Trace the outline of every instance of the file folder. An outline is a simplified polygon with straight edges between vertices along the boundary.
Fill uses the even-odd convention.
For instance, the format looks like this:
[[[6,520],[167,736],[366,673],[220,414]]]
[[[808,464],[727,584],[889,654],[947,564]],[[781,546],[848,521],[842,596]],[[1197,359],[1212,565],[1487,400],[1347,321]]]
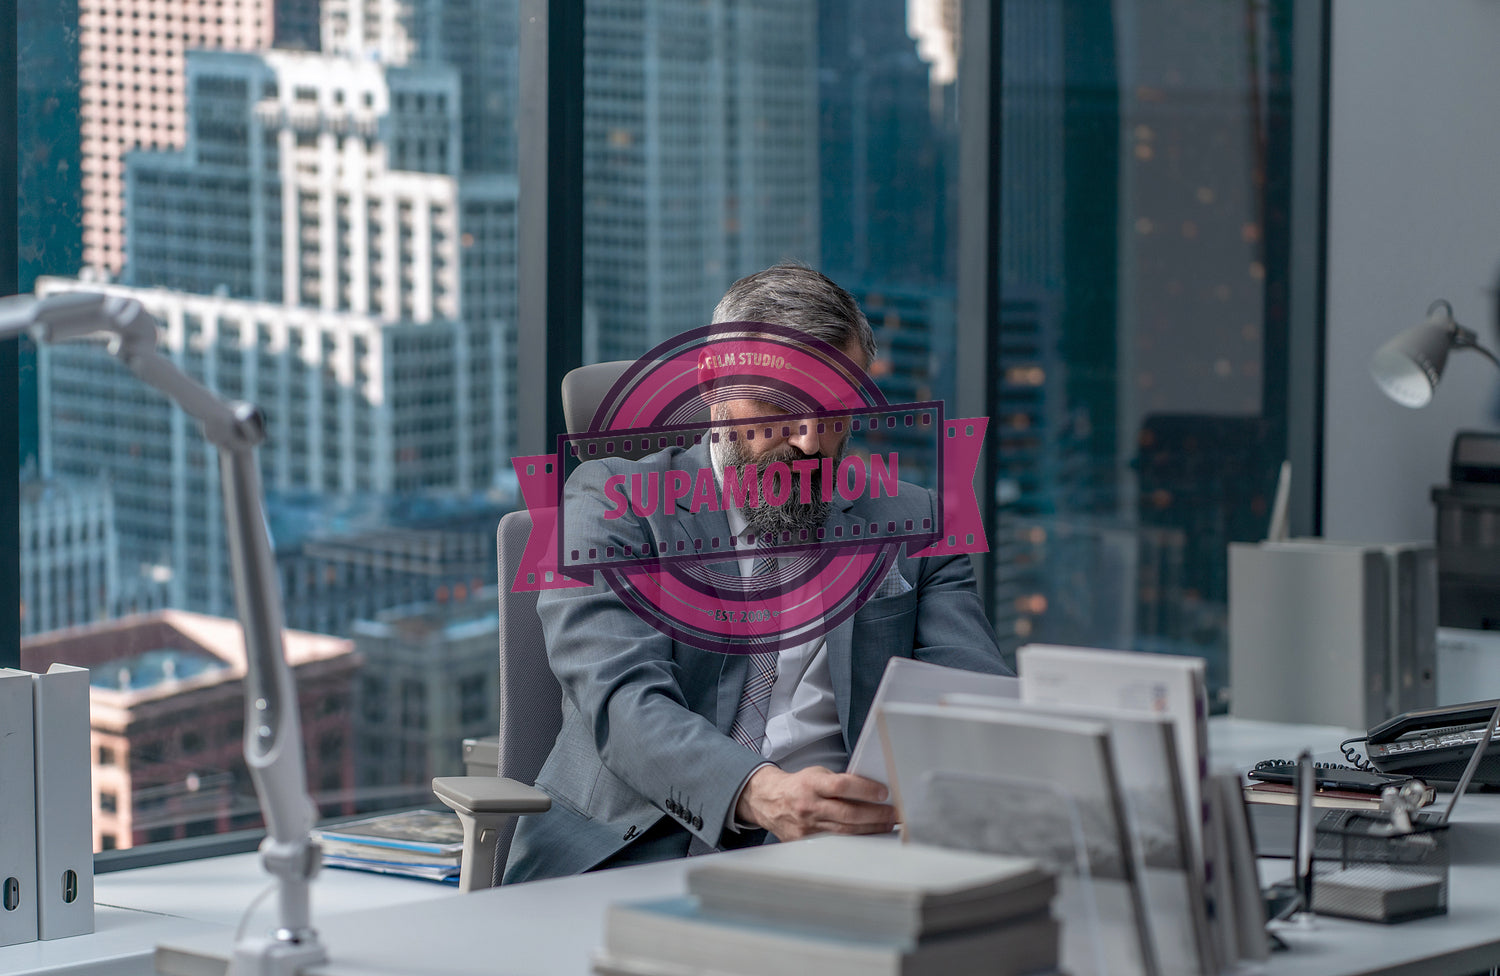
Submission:
[[[88,670],[54,663],[45,674],[33,675],[36,772],[36,858],[38,882],[38,938],[48,940],[90,933],[94,928],[94,899],[90,731]]]
[[[38,937],[36,866],[35,771],[33,724],[33,676],[28,672],[0,668],[0,946],[33,941]]]

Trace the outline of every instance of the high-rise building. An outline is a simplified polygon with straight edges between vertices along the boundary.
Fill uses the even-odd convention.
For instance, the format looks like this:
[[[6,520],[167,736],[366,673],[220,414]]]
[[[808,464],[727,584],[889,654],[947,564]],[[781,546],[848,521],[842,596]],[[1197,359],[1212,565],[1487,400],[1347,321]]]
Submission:
[[[160,346],[184,372],[223,394],[257,403],[266,413],[268,434],[259,456],[264,483],[269,491],[311,489],[336,493],[409,494],[435,488],[469,493],[489,489],[506,435],[497,429],[493,389],[469,394],[467,378],[474,370],[500,376],[499,344],[478,341],[467,322],[383,323],[366,316],[150,289],[45,278],[38,282],[39,293],[92,289],[139,300],[162,324]],[[39,358],[43,472],[66,477],[108,478],[113,488],[122,585],[157,580],[168,589],[168,605],[227,616],[234,608],[227,564],[216,452],[185,415],[100,349],[75,345],[40,347]],[[485,349],[490,360],[475,364],[475,349]]]
[[[365,663],[356,692],[353,714],[358,767],[356,777],[358,792],[376,805],[397,802],[423,803],[433,776],[463,774],[462,739],[493,734],[498,726],[498,620],[495,587],[476,590],[460,588],[446,592],[444,599],[388,609],[372,620],[358,621],[353,628],[354,643]]]
[[[274,46],[279,48],[314,51],[321,50],[321,0],[275,0],[274,21]]]
[[[585,354],[600,359],[635,358],[664,338],[706,323],[724,290],[736,277],[788,258],[818,264],[819,220],[816,7],[805,0],[765,0],[755,3],[702,3],[695,0],[592,0],[586,5],[584,174]]]
[[[184,63],[185,52],[197,48],[255,50],[272,46],[275,0],[78,0],[83,238],[84,265],[118,274],[125,262],[126,226],[124,199],[125,155],[138,148],[175,150],[186,141]]]
[[[119,586],[112,496],[108,482],[29,478],[21,481],[19,516],[21,548],[21,634],[28,635],[105,620],[116,612]]]
[[[485,438],[452,449],[452,485],[486,485],[511,454],[516,298],[516,180],[512,174],[476,174],[459,178],[459,90],[453,69],[430,65],[392,68],[373,61],[297,52],[270,52],[258,55],[206,52],[189,57],[191,143],[182,153],[137,154],[130,164],[131,266],[134,283],[364,315],[389,323],[462,322],[463,367],[451,373],[449,396],[469,401],[464,409],[491,415]],[[411,404],[418,414],[434,405]]]
[[[94,838],[96,851],[257,826],[261,821],[258,802],[243,759],[246,660],[243,630],[237,621],[175,611],[165,611],[34,637],[22,643],[20,664],[29,671],[44,671],[54,662],[89,668]],[[351,640],[287,630],[283,638],[284,653],[296,679],[308,783],[323,816],[354,812],[354,759],[349,704],[359,661]]]
[[[515,108],[519,89],[519,0],[322,0],[324,52],[396,66],[424,64],[449,66],[458,73],[461,91],[462,169],[465,173],[514,173],[516,168]]]
[[[953,228],[947,220],[948,177],[956,161],[956,124],[942,109],[943,96],[934,94],[937,68],[920,57],[918,43],[907,31],[908,0],[818,0],[819,128],[822,269],[836,280],[897,289],[954,287],[947,265]],[[952,317],[936,325],[951,333]]]
[[[427,493],[406,497],[277,492],[268,499],[267,507],[289,627],[323,633],[348,633],[355,620],[371,620],[387,608],[444,599],[456,592],[477,590],[495,576],[495,525],[513,506],[513,496],[492,492],[482,496]]]
[[[372,315],[384,320],[420,322],[458,315],[458,88],[455,73],[442,67],[390,68],[378,63],[309,53],[272,51],[258,54],[195,52],[188,60],[190,145],[182,152],[136,153],[129,164],[130,281],[137,284]]]
[[[953,300],[950,290],[942,287],[863,287],[846,279],[845,284],[865,312],[875,335],[879,351],[870,373],[890,404],[945,400],[950,411],[953,392]],[[937,486],[938,435],[935,428],[925,431],[898,425],[894,430],[871,431],[861,437],[861,444],[873,452],[898,451],[902,479],[928,486]]]

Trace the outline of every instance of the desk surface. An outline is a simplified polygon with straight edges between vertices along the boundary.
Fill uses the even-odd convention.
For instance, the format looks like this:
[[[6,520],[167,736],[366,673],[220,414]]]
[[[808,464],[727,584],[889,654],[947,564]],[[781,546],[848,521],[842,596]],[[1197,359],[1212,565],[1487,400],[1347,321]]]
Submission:
[[[430,883],[337,871],[325,871],[314,885],[314,919],[332,960],[312,971],[320,976],[385,976],[397,973],[431,973],[455,976],[513,974],[587,976],[591,951],[601,943],[605,908],[614,901],[677,894],[683,890],[686,863],[679,860],[462,895]],[[151,973],[150,947],[159,941],[168,948],[161,959],[169,976],[220,973],[243,908],[268,884],[252,854],[101,875],[98,879],[99,931],[88,937],[0,949],[0,974],[68,973],[104,976]],[[1500,796],[1470,796],[1458,805],[1453,831],[1449,915],[1389,927],[1335,919],[1316,918],[1313,930],[1285,929],[1282,936],[1295,947],[1254,972],[1275,976],[1322,976],[1370,974],[1467,976],[1500,962]],[[1334,758],[1346,730],[1218,719],[1210,723],[1211,754],[1217,765],[1249,766],[1261,758],[1295,754],[1304,744],[1324,758]],[[261,905],[256,921],[269,919],[270,905]]]
[[[229,939],[247,907],[270,882],[256,854],[242,854],[104,874],[95,878],[96,926],[93,934],[66,939],[0,947],[0,973],[17,976],[65,973],[82,976],[154,976],[153,953],[158,942],[199,935]],[[339,911],[370,910],[450,897],[454,889],[433,883],[329,869],[321,873],[312,890],[314,917]],[[269,899],[258,908],[256,920],[269,920],[274,910]]]
[[[316,922],[329,950],[330,962],[312,971],[322,976],[367,976],[399,972],[432,972],[452,976],[511,974],[586,976],[591,952],[602,943],[604,910],[614,901],[681,894],[687,862],[674,861],[510,887],[415,904],[321,916]],[[1471,796],[1459,805],[1452,834],[1452,864],[1449,915],[1390,927],[1321,917],[1308,930],[1288,926],[1282,937],[1294,947],[1256,971],[1271,976],[1322,976],[1384,973],[1399,976],[1475,973],[1500,962],[1500,797]],[[1354,733],[1341,729],[1218,719],[1211,723],[1211,751],[1215,764],[1247,768],[1258,760],[1311,748],[1322,758],[1335,758],[1338,742]],[[169,976],[195,976],[222,972],[228,936],[217,933],[173,940],[159,961]]]
[[[440,973],[444,976],[495,976],[507,974],[587,976],[591,951],[602,943],[604,910],[614,901],[681,894],[687,862],[674,861],[509,887],[403,906],[325,916],[317,921],[332,961],[312,971],[320,976],[367,976],[396,973]],[[1287,925],[1279,931],[1292,948],[1254,971],[1269,976],[1331,976],[1381,973],[1396,976],[1465,975],[1487,970],[1500,959],[1500,797],[1472,796],[1460,804],[1452,831],[1453,857],[1449,915],[1390,926],[1319,917],[1309,930]],[[223,972],[226,933],[171,940],[174,950],[161,961],[168,976],[196,976]]]

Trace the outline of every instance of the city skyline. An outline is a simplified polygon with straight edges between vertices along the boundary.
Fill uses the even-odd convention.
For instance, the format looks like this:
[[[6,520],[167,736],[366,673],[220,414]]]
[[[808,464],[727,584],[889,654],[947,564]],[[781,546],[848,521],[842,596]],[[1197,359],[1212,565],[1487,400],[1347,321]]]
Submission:
[[[53,227],[26,258],[44,290],[102,289],[140,299],[163,320],[163,347],[188,373],[264,407],[273,433],[260,457],[267,491],[285,498],[506,497],[516,436],[517,222],[518,4],[458,0],[233,0],[224,16],[164,0],[81,0],[73,48],[41,47],[28,125],[65,123],[70,49],[76,61],[76,139],[48,143],[75,166],[34,154],[24,165],[63,213],[77,196],[76,245]],[[1250,530],[1260,487],[1193,490],[1194,469],[1142,440],[1201,422],[1259,460],[1281,449],[1277,395],[1264,384],[1279,314],[1265,302],[1263,127],[1285,86],[1277,21],[1185,9],[1177,0],[1003,4],[999,336],[990,445],[998,453],[995,620],[1003,647],[1041,638],[1212,654],[1222,650],[1222,591],[1212,565],[1224,543]],[[953,396],[956,350],[958,5],[952,0],[871,3],[852,0],[588,0],[585,44],[583,338],[586,361],[635,358],[665,337],[702,324],[734,278],[787,258],[817,265],[859,297],[884,351],[873,372],[892,402]],[[212,452],[167,407],[94,349],[44,350],[36,376],[37,478],[97,495],[87,556],[26,550],[34,621],[169,607],[232,615]],[[431,570],[366,577],[365,566],[399,557],[410,527],[393,521],[303,553],[287,542],[283,584],[307,601],[300,622],[339,629],[443,587],[471,587],[476,554],[494,539],[434,550]],[[1212,36],[1222,58],[1203,60],[1184,41],[1190,29]],[[113,571],[97,552],[100,537],[116,539]]]

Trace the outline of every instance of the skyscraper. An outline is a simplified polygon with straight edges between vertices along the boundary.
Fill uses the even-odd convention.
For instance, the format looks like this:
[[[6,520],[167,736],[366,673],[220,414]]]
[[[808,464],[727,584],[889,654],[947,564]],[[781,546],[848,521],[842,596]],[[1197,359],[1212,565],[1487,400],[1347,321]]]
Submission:
[[[816,10],[807,0],[713,0],[592,0],[586,6],[584,188],[585,356],[603,360],[636,357],[664,338],[706,323],[728,284],[742,275],[788,258],[818,263]]]
[[[471,394],[465,378],[472,370],[498,375],[500,361],[475,362],[477,343],[467,322],[382,323],[365,316],[167,291],[42,278],[39,293],[86,289],[137,299],[163,324],[162,348],[183,371],[223,394],[256,402],[267,414],[268,437],[259,459],[267,490],[311,489],[335,493],[403,494],[437,488],[471,492],[489,487],[501,436],[495,430],[492,391]],[[233,614],[216,454],[187,417],[99,349],[70,344],[39,349],[43,472],[67,477],[108,478],[113,490],[123,596],[154,583],[166,588],[168,606],[223,615]],[[498,357],[499,344],[489,344],[488,356]]]
[[[136,148],[173,149],[182,147],[186,138],[184,66],[185,51],[197,48],[256,50],[272,46],[275,0],[78,0],[83,224],[83,261],[87,266],[119,273],[125,260],[126,224],[123,197],[126,154]]]
[[[458,73],[461,94],[460,117],[463,151],[461,169],[466,173],[515,173],[516,163],[515,107],[519,90],[518,57],[519,2],[512,0],[322,0],[323,50],[328,53],[395,66],[438,65],[450,67]]]

